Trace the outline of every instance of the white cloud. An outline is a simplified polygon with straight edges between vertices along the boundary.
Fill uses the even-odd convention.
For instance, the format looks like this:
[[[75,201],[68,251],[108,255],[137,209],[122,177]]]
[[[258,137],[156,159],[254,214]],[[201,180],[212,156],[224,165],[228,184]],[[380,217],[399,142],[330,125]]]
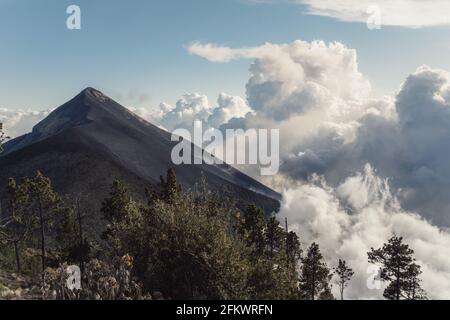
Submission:
[[[304,157],[287,157],[280,171],[298,179],[304,179],[312,173],[323,174],[331,185],[339,184],[350,174],[356,170],[361,170],[364,163],[371,162],[381,175],[390,178],[393,187],[399,190],[399,198],[403,206],[409,210],[418,212],[438,225],[450,226],[450,217],[448,213],[450,201],[447,195],[450,190],[450,152],[447,146],[450,135],[450,74],[444,71],[422,66],[406,80],[392,105],[389,100],[376,102],[376,113],[371,106],[364,115],[350,122],[333,122],[320,124],[321,129],[292,147],[291,153],[306,152]],[[350,133],[354,136],[346,141]]]
[[[388,26],[395,26],[416,28],[437,26],[450,25],[450,2],[446,0],[379,0],[375,1],[371,0],[361,0],[357,1],[349,0],[296,0],[295,2],[306,5],[308,14],[330,17],[343,21],[350,22],[360,22],[365,23],[372,13],[368,13],[369,6],[378,5],[381,11],[381,24]]]
[[[191,54],[200,56],[205,58],[213,62],[228,62],[240,56],[240,52],[237,52],[227,47],[221,46],[217,46],[213,44],[202,44],[197,42],[192,44],[188,47],[188,50]]]
[[[448,299],[450,295],[450,256],[446,254],[450,245],[450,233],[442,231],[430,224],[418,215],[402,210],[389,188],[387,180],[379,178],[374,172],[371,166],[366,165],[363,173],[358,173],[348,178],[339,187],[333,188],[326,184],[324,180],[316,176],[310,181],[285,190],[279,219],[284,222],[284,217],[288,218],[290,228],[298,233],[302,242],[307,245],[315,241],[319,243],[330,268],[337,265],[338,259],[345,259],[355,271],[355,276],[346,292],[346,297],[352,299],[361,299],[382,298],[382,290],[369,290],[366,284],[369,276],[367,254],[371,247],[379,248],[393,235],[402,236],[415,252],[415,256],[422,269],[423,286],[432,299]]]
[[[4,129],[7,135],[12,138],[17,137],[26,133],[30,132],[33,126],[40,121],[46,117],[50,112],[49,110],[41,111],[24,110],[18,109],[14,109],[0,108],[0,122],[3,123]]]
[[[252,113],[253,111],[248,105],[246,101],[240,97],[228,95],[224,93],[221,93],[218,98],[217,103],[217,107],[212,110],[212,114],[209,116],[207,121],[209,126],[213,128],[220,128],[221,125],[227,123],[231,120],[235,118],[241,118],[245,117],[248,113]]]
[[[179,99],[174,107],[165,103],[161,103],[156,111],[146,115],[152,120],[155,121],[163,127],[170,131],[179,128],[191,128],[193,123],[195,120],[206,121],[211,114],[213,108],[209,103],[208,98],[204,95],[196,93],[190,93],[184,95]]]
[[[225,93],[220,93],[217,100],[217,104],[213,105],[209,103],[207,96],[197,93],[190,93],[184,95],[179,99],[174,107],[166,103],[161,103],[158,108],[154,109],[140,108],[131,108],[131,110],[150,122],[157,124],[169,131],[172,131],[178,128],[192,129],[193,122],[197,120],[202,122],[207,126],[204,128],[213,128],[218,129],[223,124],[234,118],[242,118],[253,111],[248,105],[245,100],[237,96],[232,96]]]
[[[356,51],[348,48],[339,42],[326,44],[322,41],[314,41],[310,43],[302,41],[296,41],[290,44],[280,45],[267,43],[258,47],[233,49],[206,44],[197,43],[189,47],[190,52],[214,62],[225,61],[242,57],[255,59],[250,68],[251,77],[247,85],[247,98],[250,105],[259,115],[277,120],[281,120],[325,106],[329,108],[335,107],[335,111],[344,112],[343,108],[337,107],[345,100],[357,100],[367,96],[370,90],[370,84],[358,70]],[[227,51],[226,60],[223,52]]]

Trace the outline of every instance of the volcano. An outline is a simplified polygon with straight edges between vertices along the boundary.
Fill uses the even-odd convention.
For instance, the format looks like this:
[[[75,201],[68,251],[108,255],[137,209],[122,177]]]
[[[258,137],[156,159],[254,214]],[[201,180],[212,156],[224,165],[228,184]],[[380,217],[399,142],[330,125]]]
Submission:
[[[82,196],[88,203],[92,211],[98,212],[101,202],[107,195],[113,180],[118,179],[126,183],[134,195],[142,195],[146,186],[158,184],[160,175],[164,175],[169,167],[173,167],[180,183],[184,189],[192,189],[204,177],[209,189],[234,200],[239,208],[253,203],[264,209],[267,215],[278,210],[280,195],[269,188],[227,164],[219,165],[184,165],[174,166],[171,161],[171,151],[176,142],[171,141],[171,134],[147,122],[96,89],[87,88],[72,99],[55,110],[46,118],[35,126],[32,132],[7,142],[4,146],[6,151],[0,156],[0,187],[3,191],[9,177],[20,179],[26,176],[32,176],[38,170],[52,179],[55,189],[60,193],[69,197]]]

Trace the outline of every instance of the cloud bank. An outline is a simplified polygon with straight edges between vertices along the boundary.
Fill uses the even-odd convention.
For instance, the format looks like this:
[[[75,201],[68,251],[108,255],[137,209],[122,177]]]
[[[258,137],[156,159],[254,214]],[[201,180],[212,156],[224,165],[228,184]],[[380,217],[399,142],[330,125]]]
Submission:
[[[7,135],[11,137],[17,137],[26,133],[30,132],[33,126],[40,121],[46,117],[50,112],[49,110],[43,111],[36,111],[28,110],[14,109],[0,108],[0,122],[4,124],[4,130]]]
[[[248,113],[252,111],[245,100],[237,96],[232,96],[225,93],[220,93],[218,97],[216,105],[210,104],[206,95],[195,93],[190,93],[182,96],[177,102],[174,107],[166,103],[161,103],[156,109],[138,108],[131,108],[131,110],[150,122],[158,124],[163,128],[170,131],[180,128],[191,129],[194,121],[202,121],[206,128],[219,128],[222,124],[226,123],[235,118],[245,117]]]

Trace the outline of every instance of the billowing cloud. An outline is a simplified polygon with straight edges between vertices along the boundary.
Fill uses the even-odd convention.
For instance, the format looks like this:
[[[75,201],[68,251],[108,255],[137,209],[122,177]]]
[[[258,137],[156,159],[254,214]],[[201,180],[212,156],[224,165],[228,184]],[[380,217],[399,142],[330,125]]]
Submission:
[[[247,99],[250,106],[257,113],[259,118],[277,122],[313,112],[317,113],[317,117],[326,119],[329,115],[337,118],[354,117],[362,112],[359,101],[367,96],[370,91],[370,84],[358,70],[356,51],[348,48],[338,42],[326,44],[322,41],[314,41],[310,43],[302,41],[296,41],[290,44],[278,45],[268,43],[259,47],[247,48],[228,49],[227,60],[242,57],[255,59],[250,68],[251,76],[247,84]],[[196,52],[189,48],[191,52],[211,61],[220,61],[223,57],[224,47],[219,47],[209,44],[200,44],[195,44]],[[205,48],[206,53],[198,48]]]
[[[306,6],[308,14],[331,17],[341,21],[350,22],[359,22],[366,23],[372,15],[380,13],[380,21],[382,25],[389,26],[395,26],[415,28],[450,25],[450,17],[447,12],[450,12],[450,2],[445,0],[400,0],[396,1],[384,0],[362,0],[358,1],[348,0],[294,0],[290,2],[298,3]]]
[[[49,110],[43,111],[36,111],[28,110],[14,109],[0,108],[0,122],[3,123],[4,130],[8,136],[12,138],[17,137],[26,133],[30,132],[33,126],[40,121],[46,117],[50,112]]]
[[[444,71],[422,66],[406,80],[398,94],[393,105],[395,114],[390,117],[386,117],[387,112],[368,112],[357,120],[352,139],[345,141],[346,122],[321,125],[321,130],[309,136],[292,148],[291,153],[302,155],[287,157],[281,169],[284,173],[298,179],[304,179],[312,173],[323,174],[329,183],[336,185],[356,170],[361,170],[364,163],[371,162],[382,177],[389,177],[394,188],[399,190],[399,199],[406,209],[419,212],[428,219],[441,226],[450,226],[450,217],[448,213],[450,201],[447,195],[450,190],[450,149],[446,146],[450,136],[450,75]]]
[[[196,93],[192,93],[190,94],[185,94],[177,101],[176,106],[169,111],[165,113],[161,119],[160,123],[166,128],[170,131],[177,128],[190,128],[192,124],[195,120],[206,121],[211,114],[213,109],[209,102],[207,96]],[[166,104],[163,108],[167,108]]]
[[[228,95],[224,93],[221,93],[218,98],[217,103],[217,107],[212,110],[212,114],[209,116],[207,121],[209,126],[213,128],[220,128],[220,126],[227,123],[231,120],[237,118],[242,118],[253,111],[248,105],[246,101],[240,97]]]
[[[253,111],[243,98],[236,96],[232,96],[225,93],[220,93],[215,106],[209,103],[207,96],[196,93],[184,94],[179,100],[174,107],[166,103],[161,103],[157,109],[137,108],[130,109],[145,119],[159,125],[168,131],[172,131],[179,128],[191,129],[194,121],[202,121],[206,126],[206,128],[213,128],[217,129],[223,124],[234,118],[242,118]]]
[[[283,202],[278,217],[282,222],[287,217],[290,229],[297,232],[302,242],[307,245],[315,241],[319,244],[329,267],[336,266],[338,259],[345,259],[355,272],[355,275],[346,291],[346,299],[365,299],[382,298],[383,286],[378,289],[370,289],[367,283],[369,277],[373,277],[373,271],[370,272],[367,254],[371,247],[377,248],[382,246],[392,235],[403,236],[405,241],[415,252],[415,257],[423,272],[421,276],[424,288],[432,299],[448,299],[450,295],[450,257],[447,253],[450,245],[450,233],[439,230],[418,215],[402,210],[390,189],[388,181],[377,176],[370,165],[366,165],[363,172],[349,177],[340,185],[334,188],[326,184],[325,179],[315,176],[309,181],[287,189],[283,192]]]

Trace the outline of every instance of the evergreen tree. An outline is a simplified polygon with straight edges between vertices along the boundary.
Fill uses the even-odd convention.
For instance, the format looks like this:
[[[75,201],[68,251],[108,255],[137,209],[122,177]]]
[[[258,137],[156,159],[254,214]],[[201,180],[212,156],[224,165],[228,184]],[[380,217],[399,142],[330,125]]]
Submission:
[[[242,230],[241,232],[243,235],[247,245],[250,249],[254,257],[262,255],[264,251],[265,245],[264,230],[265,226],[264,213],[259,207],[258,209],[255,205],[251,205],[246,208],[244,213],[244,217],[242,225]]]
[[[328,281],[325,285],[323,289],[319,295],[318,299],[321,300],[335,300],[335,298],[333,295],[331,291],[331,286],[330,288],[329,282],[331,279],[331,274]]]
[[[78,228],[77,232],[78,234],[78,245],[73,249],[75,249],[72,255],[75,259],[79,261],[81,271],[84,275],[85,262],[87,262],[90,254],[91,248],[90,244],[85,237],[84,229],[84,225],[83,221],[87,216],[87,209],[83,208],[82,200],[82,196],[77,196],[75,201],[76,219],[76,224]]]
[[[302,260],[302,264],[299,281],[300,283],[300,288],[303,298],[309,300],[314,300],[321,297],[325,297],[330,298],[331,291],[329,287],[329,282],[331,278],[330,272],[324,261],[318,245],[319,244],[313,243],[309,248],[306,255]]]
[[[372,249],[368,254],[368,259],[370,263],[381,264],[381,270],[380,276],[383,281],[389,282],[387,287],[384,292],[383,296],[389,300],[412,299],[417,299],[424,296],[423,290],[420,287],[420,283],[417,277],[421,274],[420,267],[417,265],[413,256],[414,252],[408,245],[403,243],[403,238],[394,236],[380,249]]]
[[[294,231],[291,231],[286,234],[286,249],[287,263],[288,267],[294,268],[295,269],[302,256],[302,251],[299,239],[297,235]]]
[[[173,168],[169,168],[167,172],[166,181],[161,175],[160,178],[160,184],[162,188],[163,192],[163,197],[167,202],[171,202],[181,191],[181,186],[177,181],[175,170]]]
[[[55,216],[55,237],[61,258],[65,262],[78,263],[83,274],[84,271],[84,262],[88,259],[90,252],[90,246],[86,239],[83,238],[83,229],[82,220],[79,204],[76,206],[70,206],[62,204],[58,209]]]
[[[283,230],[275,217],[271,217],[267,223],[267,225],[264,233],[266,244],[268,248],[269,257],[272,258],[274,257],[274,252],[279,252],[281,249],[283,242],[283,236],[284,238]]]
[[[36,223],[39,235],[40,241],[41,259],[42,275],[44,278],[44,272],[46,268],[47,233],[51,230],[54,225],[54,218],[60,208],[61,200],[58,194],[53,189],[50,179],[38,171],[35,177],[29,179],[25,179],[24,183],[23,183],[27,193],[27,209]]]
[[[344,260],[339,259],[338,266],[334,268],[334,273],[337,277],[336,282],[337,283],[339,287],[340,295],[341,300],[344,300],[344,290],[348,285],[349,282],[354,274],[353,270],[347,266],[346,261]]]
[[[126,215],[127,206],[131,203],[131,197],[129,193],[128,189],[122,182],[118,180],[114,180],[109,195],[109,197],[104,200],[101,207],[101,211],[105,219],[109,221],[119,220]]]
[[[426,300],[427,298],[426,291],[421,288],[419,276],[423,272],[420,270],[420,266],[413,262],[409,267],[407,271],[407,280],[405,284],[405,291],[407,300]]]
[[[141,255],[140,248],[145,245],[138,240],[141,235],[139,232],[140,228],[143,223],[142,218],[140,214],[138,205],[131,196],[126,185],[116,179],[112,185],[109,195],[102,203],[101,211],[108,224],[103,236],[112,246],[115,250],[112,256],[122,256],[126,254],[130,254],[134,257]]]

